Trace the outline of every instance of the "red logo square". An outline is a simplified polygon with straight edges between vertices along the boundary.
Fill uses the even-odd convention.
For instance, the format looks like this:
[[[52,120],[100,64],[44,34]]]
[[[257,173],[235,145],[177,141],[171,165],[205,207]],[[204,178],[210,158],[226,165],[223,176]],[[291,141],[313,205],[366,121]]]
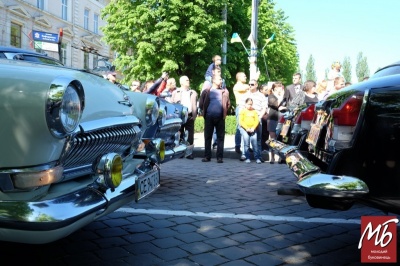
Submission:
[[[361,263],[397,263],[397,224],[399,221],[396,216],[361,216],[361,237],[359,242],[358,249],[361,249]]]

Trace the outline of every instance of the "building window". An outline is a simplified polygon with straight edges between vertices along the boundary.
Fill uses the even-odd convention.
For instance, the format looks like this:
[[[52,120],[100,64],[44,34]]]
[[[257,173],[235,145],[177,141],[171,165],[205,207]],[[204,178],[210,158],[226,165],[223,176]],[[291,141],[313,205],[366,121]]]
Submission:
[[[37,0],[37,8],[43,10],[44,10],[44,0]]]
[[[89,53],[84,52],[84,69],[88,70],[89,68]]]
[[[67,20],[68,18],[67,13],[68,15],[67,9],[68,11],[68,0],[62,0],[62,18],[63,20]]]
[[[89,20],[89,11],[90,10],[86,9],[84,11],[84,29],[88,30]]]
[[[93,55],[93,68],[94,70],[97,66],[98,68],[98,55]]]
[[[15,47],[21,48],[21,26],[17,24],[11,22],[11,29],[10,44]]]
[[[67,45],[66,43],[62,43],[61,46],[61,60],[64,65],[67,66]]]
[[[94,14],[94,33],[98,34],[98,22],[99,16],[98,14]]]

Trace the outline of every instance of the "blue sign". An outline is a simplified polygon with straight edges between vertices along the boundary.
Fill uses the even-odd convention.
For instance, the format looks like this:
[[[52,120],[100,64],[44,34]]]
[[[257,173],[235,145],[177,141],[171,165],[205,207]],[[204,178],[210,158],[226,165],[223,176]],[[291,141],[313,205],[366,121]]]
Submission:
[[[58,43],[59,39],[59,35],[57,34],[44,32],[38,31],[33,30],[32,33],[33,39],[36,41],[49,42],[54,43]]]

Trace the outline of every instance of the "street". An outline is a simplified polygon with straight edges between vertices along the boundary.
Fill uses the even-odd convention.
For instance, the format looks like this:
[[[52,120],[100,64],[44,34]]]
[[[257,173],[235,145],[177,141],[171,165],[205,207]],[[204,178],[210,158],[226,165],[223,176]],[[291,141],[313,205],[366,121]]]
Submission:
[[[162,165],[161,186],[156,192],[136,203],[131,203],[96,222],[89,224],[83,229],[59,241],[44,245],[29,245],[0,242],[3,257],[13,258],[14,263],[41,263],[51,265],[220,265],[352,265],[360,264],[360,252],[357,248],[360,236],[360,215],[383,215],[378,211],[358,204],[348,211],[342,212],[310,208],[302,196],[276,195],[279,187],[295,188],[293,176],[284,164],[246,164],[235,159],[225,159],[224,164],[217,164],[215,159],[204,164],[199,157],[193,160],[177,159]]]

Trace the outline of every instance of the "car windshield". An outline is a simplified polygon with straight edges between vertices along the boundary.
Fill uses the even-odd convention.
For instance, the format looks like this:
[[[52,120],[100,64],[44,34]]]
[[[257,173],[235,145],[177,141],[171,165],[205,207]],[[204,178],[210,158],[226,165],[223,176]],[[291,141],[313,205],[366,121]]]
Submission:
[[[62,66],[63,64],[55,59],[52,58],[47,56],[43,56],[38,54],[20,53],[5,52],[6,58],[11,59],[23,60],[31,62],[35,62],[44,64],[57,65]],[[19,56],[19,58],[14,57],[16,56]]]

